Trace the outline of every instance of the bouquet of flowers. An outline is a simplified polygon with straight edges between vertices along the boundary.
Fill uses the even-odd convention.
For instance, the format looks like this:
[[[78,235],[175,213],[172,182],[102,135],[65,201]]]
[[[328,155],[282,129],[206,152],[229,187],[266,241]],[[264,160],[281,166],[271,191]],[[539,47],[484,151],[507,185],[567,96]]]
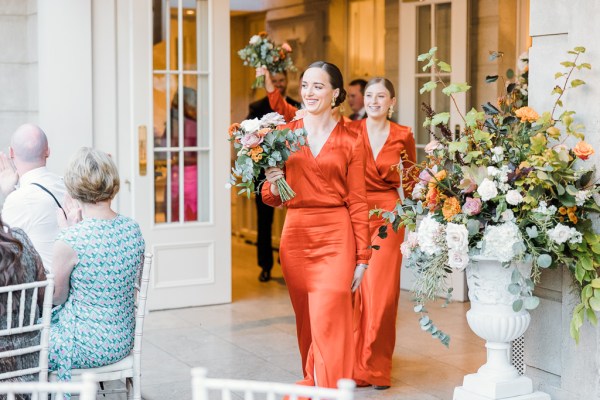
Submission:
[[[416,272],[415,297],[415,312],[419,313],[422,328],[448,345],[449,337],[435,326],[426,313],[425,302],[434,299],[445,290],[449,299],[448,275],[454,270],[463,270],[475,255],[490,257],[505,263],[523,261],[532,263],[532,276],[513,275],[508,291],[515,296],[514,311],[536,308],[540,300],[533,295],[534,284],[539,281],[540,271],[546,268],[566,267],[572,274],[581,294],[580,302],[573,310],[571,334],[577,342],[585,316],[593,324],[597,323],[596,311],[600,311],[600,274],[596,268],[600,263],[600,238],[592,228],[592,214],[600,212],[600,187],[594,179],[594,170],[583,163],[595,150],[584,141],[583,126],[574,121],[575,111],[564,110],[557,118],[554,113],[563,106],[562,98],[566,91],[584,84],[581,79],[571,79],[574,72],[592,67],[587,63],[578,63],[578,58],[586,51],[582,46],[569,51],[574,60],[560,63],[567,69],[554,75],[559,82],[551,93],[557,96],[553,109],[540,115],[530,107],[517,105],[516,83],[506,85],[506,94],[494,105],[488,101],[481,112],[473,108],[465,115],[461,115],[465,126],[458,134],[453,134],[448,125],[450,114],[446,112],[435,113],[429,106],[423,105],[427,115],[424,126],[429,127],[432,139],[425,149],[427,161],[413,167],[419,179],[409,199],[392,210],[371,210],[392,224],[394,230],[404,225],[410,231],[402,248],[407,266]],[[443,85],[442,92],[454,99],[454,94],[468,91],[467,83],[445,84],[438,71],[450,72],[450,65],[435,58],[436,48],[417,58],[427,63],[424,69],[431,69],[436,78],[422,86],[421,93]],[[417,229],[417,217],[422,218]]]
[[[255,181],[260,174],[261,170],[271,167],[282,167],[293,152],[297,151],[306,144],[306,131],[302,128],[294,130],[287,128],[280,130],[274,128],[285,123],[285,119],[279,114],[274,112],[264,115],[260,120],[256,118],[232,124],[229,129],[229,141],[233,142],[234,148],[238,150],[231,176],[231,184],[241,188],[238,194],[246,193],[248,198],[255,189]],[[285,202],[293,198],[295,194],[283,177],[276,182],[282,201]],[[237,181],[241,178],[241,182]]]
[[[261,32],[257,35],[253,35],[249,41],[249,45],[238,51],[238,55],[243,61],[245,65],[255,68],[257,73],[256,78],[252,85],[252,88],[264,87],[264,73],[263,68],[267,68],[270,72],[275,73],[287,71],[297,71],[294,65],[291,57],[292,49],[288,43],[284,43],[279,46],[269,39],[266,32]]]

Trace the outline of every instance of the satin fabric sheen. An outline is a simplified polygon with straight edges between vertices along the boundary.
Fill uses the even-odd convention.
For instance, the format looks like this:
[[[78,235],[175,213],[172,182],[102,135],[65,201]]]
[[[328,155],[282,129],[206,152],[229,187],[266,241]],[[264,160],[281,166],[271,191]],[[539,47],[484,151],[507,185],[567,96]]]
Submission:
[[[378,238],[378,232],[383,223],[381,218],[372,215],[369,222],[372,244],[381,246],[378,250],[374,250],[369,265],[359,289],[355,294],[354,322],[356,353],[356,359],[353,378],[362,386],[370,385],[390,386],[391,379],[392,359],[396,337],[396,319],[398,306],[400,285],[400,271],[402,260],[400,248],[404,238],[404,228],[395,233],[390,227],[387,231],[388,235],[385,239]],[[369,209],[379,208],[392,210],[400,199],[397,189],[401,186],[400,174],[394,166],[398,164],[402,158],[405,170],[411,167],[416,160],[416,150],[414,138],[410,128],[391,122],[389,136],[375,159],[370,143],[365,119],[348,124],[350,129],[362,135],[366,153],[366,184]],[[406,192],[410,193],[412,182],[408,175],[404,172],[402,182]]]
[[[296,193],[296,197],[285,203],[288,208],[280,245],[281,265],[295,313],[299,349],[301,354],[304,377],[300,384],[334,388],[340,378],[351,378],[354,365],[353,319],[351,288],[354,269],[357,263],[367,263],[371,255],[369,226],[365,182],[365,149],[360,134],[346,130],[343,123],[338,123],[318,155],[314,157],[307,145],[291,155],[285,166],[286,180]],[[262,188],[263,201],[272,206],[281,206],[280,196],[273,196],[268,181]],[[295,129],[303,127],[303,120],[298,120],[284,126]]]

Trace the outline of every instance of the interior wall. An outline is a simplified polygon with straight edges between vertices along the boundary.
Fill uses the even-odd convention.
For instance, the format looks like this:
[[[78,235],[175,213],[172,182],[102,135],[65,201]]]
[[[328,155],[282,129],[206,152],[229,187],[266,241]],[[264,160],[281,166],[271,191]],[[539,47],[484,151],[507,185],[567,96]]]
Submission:
[[[0,1],[0,8],[0,70],[0,132],[0,150],[6,152],[13,132],[20,125],[27,122],[38,123],[38,100],[37,96],[38,86],[37,13],[37,0],[21,0],[19,1]]]

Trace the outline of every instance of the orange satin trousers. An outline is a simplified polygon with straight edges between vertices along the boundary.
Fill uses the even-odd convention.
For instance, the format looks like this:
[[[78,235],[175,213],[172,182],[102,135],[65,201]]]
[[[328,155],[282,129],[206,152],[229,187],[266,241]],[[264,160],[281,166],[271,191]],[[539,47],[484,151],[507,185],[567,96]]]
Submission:
[[[355,294],[354,322],[356,350],[356,360],[353,376],[358,385],[367,385],[390,386],[391,379],[392,359],[396,337],[396,319],[399,299],[400,271],[402,256],[400,250],[404,235],[404,228],[395,233],[389,226],[387,231],[388,235],[384,240],[378,237],[379,228],[382,224],[382,220],[374,216],[370,220],[370,228],[372,244],[381,246],[379,250],[373,250],[372,256],[360,287]],[[367,197],[369,209],[380,208],[391,210],[395,207],[399,197],[397,191],[368,192]]]
[[[352,377],[354,360],[353,325],[351,286],[356,259],[355,241],[347,207],[334,207],[332,208],[290,208],[287,213],[280,244],[280,254],[282,269],[295,313],[298,340],[304,374],[304,378],[299,384],[336,388],[338,379]]]

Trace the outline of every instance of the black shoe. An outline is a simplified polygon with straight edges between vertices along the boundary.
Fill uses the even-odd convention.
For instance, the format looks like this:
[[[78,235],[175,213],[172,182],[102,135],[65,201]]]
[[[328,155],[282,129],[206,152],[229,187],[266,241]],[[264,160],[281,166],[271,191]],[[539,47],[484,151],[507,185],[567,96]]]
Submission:
[[[390,388],[390,386],[383,386],[373,385],[373,389],[378,390],[386,390]]]
[[[262,270],[258,278],[260,282],[267,282],[271,280],[271,271],[269,270]]]

